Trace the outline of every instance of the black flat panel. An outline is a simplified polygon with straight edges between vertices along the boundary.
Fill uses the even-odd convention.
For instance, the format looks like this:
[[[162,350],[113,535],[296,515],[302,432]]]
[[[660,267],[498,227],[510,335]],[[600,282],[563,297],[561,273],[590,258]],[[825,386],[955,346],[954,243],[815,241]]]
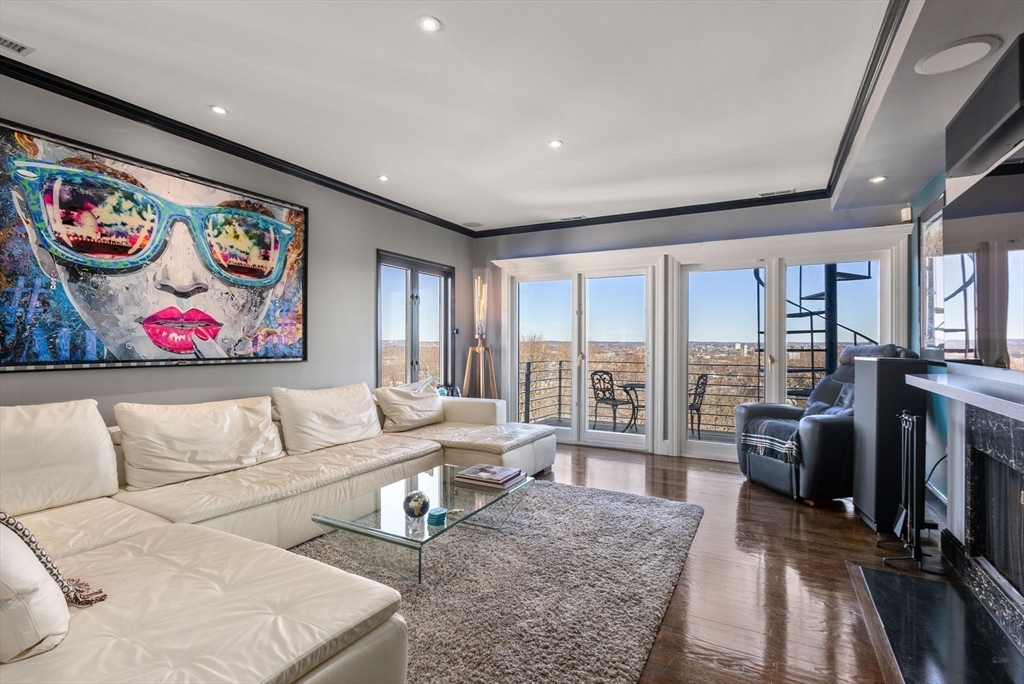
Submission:
[[[855,360],[855,411],[854,416],[855,450],[854,473],[854,505],[859,516],[876,532],[890,532],[901,500],[902,468],[900,413],[907,411],[914,415],[925,416],[927,394],[922,390],[907,385],[904,378],[908,374],[927,373],[928,361],[922,359],[864,358]]]
[[[946,175],[950,178],[980,174],[985,172],[1024,138],[1024,53],[1021,46],[1022,36],[1018,37],[947,126],[945,138],[946,146]]]
[[[969,683],[1018,684],[1024,681],[1024,657],[1001,630],[969,588],[964,585],[892,572],[861,568],[871,597],[904,680],[906,684],[965,684]]]

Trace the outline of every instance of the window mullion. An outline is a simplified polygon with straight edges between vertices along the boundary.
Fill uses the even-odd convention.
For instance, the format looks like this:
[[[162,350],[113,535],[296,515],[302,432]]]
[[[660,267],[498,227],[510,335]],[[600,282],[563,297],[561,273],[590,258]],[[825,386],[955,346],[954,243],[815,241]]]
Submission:
[[[410,295],[408,303],[408,310],[409,332],[408,337],[410,341],[409,356],[410,367],[409,372],[410,382],[417,382],[419,378],[419,275],[418,269],[411,269],[410,274]]]

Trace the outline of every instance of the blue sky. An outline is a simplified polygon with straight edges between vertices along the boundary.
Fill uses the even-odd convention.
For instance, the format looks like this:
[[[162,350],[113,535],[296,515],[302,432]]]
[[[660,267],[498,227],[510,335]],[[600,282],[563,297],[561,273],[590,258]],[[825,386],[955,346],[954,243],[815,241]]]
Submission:
[[[381,268],[382,334],[384,340],[400,340],[405,338],[407,289],[409,272],[401,269],[386,266]],[[437,342],[440,338],[440,290],[441,278],[421,273],[419,278],[420,312],[420,333],[419,338],[421,342]]]
[[[1007,335],[1008,339],[1024,339],[1024,250],[1009,251],[1009,269],[1008,288],[1009,294]]]
[[[589,325],[588,338],[594,341],[644,342],[645,336],[645,275],[587,278],[587,301]],[[572,322],[572,289],[570,280],[529,282],[519,283],[520,335],[540,334],[546,341],[569,341]]]
[[[757,343],[757,286],[751,268],[727,271],[692,272],[689,276],[690,339],[696,341],[745,342]],[[588,279],[588,315],[590,319],[589,339],[597,341],[643,341],[645,328],[644,275]],[[571,280],[519,283],[520,331],[522,335],[539,334],[550,341],[569,341],[572,317]],[[840,322],[874,339],[878,338],[878,289],[877,262],[872,264],[873,280],[843,282],[839,284],[838,295]],[[823,291],[823,265],[804,266],[804,295]],[[787,280],[788,297],[795,302],[799,296],[799,267],[790,267]],[[866,262],[839,265],[841,271],[866,274]],[[803,327],[807,319],[790,319],[791,328]],[[809,301],[804,304],[814,310],[821,310],[822,301]],[[841,330],[840,341],[852,341],[852,335]],[[823,326],[818,318],[817,329]]]

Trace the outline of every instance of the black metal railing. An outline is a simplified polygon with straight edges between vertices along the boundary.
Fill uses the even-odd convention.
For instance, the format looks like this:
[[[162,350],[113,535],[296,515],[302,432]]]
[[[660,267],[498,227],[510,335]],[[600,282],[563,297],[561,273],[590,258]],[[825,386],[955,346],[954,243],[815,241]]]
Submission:
[[[708,374],[707,387],[701,407],[702,433],[732,433],[735,429],[734,408],[741,403],[765,401],[765,371],[762,354],[755,348],[749,348],[744,356],[737,350],[735,359],[705,360],[701,356],[711,357],[712,353],[701,354],[691,348],[689,360],[686,405],[690,406],[692,390],[701,374]],[[521,422],[570,426],[571,422],[574,363],[566,359],[520,361],[518,415]],[[822,354],[822,349],[793,348],[787,366],[787,401],[795,405],[801,405],[820,378],[822,370],[800,356],[804,354]],[[606,370],[612,372],[617,398],[628,399],[622,385],[638,384],[642,387],[645,381],[645,363],[636,361],[594,361],[588,364],[589,371]],[[611,406],[596,404],[598,425],[610,427],[613,419]],[[594,394],[587,376],[586,381],[587,412],[586,418],[592,426],[595,419]],[[623,405],[617,411],[617,429],[622,430],[630,418],[631,406]],[[636,430],[642,433],[645,422],[645,409],[639,409]],[[641,404],[646,405],[645,389],[639,389],[636,398]]]
[[[701,407],[701,433],[732,433],[735,429],[734,409],[740,403],[764,401],[765,392],[764,383],[764,369],[757,362],[756,358],[750,358],[749,362],[737,361],[704,361],[693,358],[692,353],[688,365],[687,406],[689,407],[692,400],[691,392],[701,374],[708,374],[707,387]],[[690,418],[688,410],[687,425]]]
[[[565,359],[546,360],[522,361],[519,365],[519,395],[518,410],[520,422],[571,425],[573,375],[575,366],[572,361]],[[588,364],[588,372],[607,371],[612,373],[616,398],[625,401],[630,398],[623,386],[632,386],[633,402],[619,406],[615,411],[609,404],[596,404],[589,377],[586,378],[587,418],[592,424],[596,419],[600,427],[606,423],[620,430],[625,429],[631,417],[633,403],[638,405],[636,423],[629,431],[642,432],[645,421],[645,386],[646,364],[641,361],[594,360]]]

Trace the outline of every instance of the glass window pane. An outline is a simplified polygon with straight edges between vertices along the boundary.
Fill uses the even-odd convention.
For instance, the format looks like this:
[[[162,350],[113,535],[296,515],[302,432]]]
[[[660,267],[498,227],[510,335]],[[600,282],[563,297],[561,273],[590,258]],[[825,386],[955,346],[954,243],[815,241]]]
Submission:
[[[879,265],[876,260],[849,263],[800,265],[787,267],[786,302],[787,322],[787,400],[791,405],[806,406],[806,398],[821,378],[835,369],[828,366],[830,356],[827,342],[834,322],[835,342],[831,358],[837,361],[844,347],[879,343]]]
[[[442,373],[442,360],[443,356],[442,343],[444,338],[442,328],[443,307],[442,302],[442,279],[438,276],[420,273],[418,277],[419,289],[419,302],[418,373],[419,381],[432,376],[438,385],[445,384],[445,379]]]
[[[935,308],[937,337],[944,352],[944,358],[977,358],[976,297],[975,273],[976,257],[974,253],[948,254],[941,257],[942,267],[940,272],[942,279],[941,303]]]
[[[410,360],[408,354],[407,306],[409,301],[409,270],[382,265],[380,270],[381,378],[382,386],[396,386],[406,384],[409,380]]]
[[[687,422],[686,429],[687,439],[709,442],[732,443],[735,439],[734,409],[739,403],[764,401],[764,305],[765,299],[764,268],[690,272],[688,278],[688,348]]]
[[[624,432],[644,434],[645,429],[646,375],[646,275],[589,278],[586,280],[587,350],[586,354],[588,391],[586,417],[588,430]]]
[[[518,341],[519,385],[518,410],[520,422],[531,422],[563,427],[571,427],[573,365],[572,360],[572,280],[518,283]]]
[[[1024,370],[1024,250],[1009,250],[1008,255],[1008,305],[1007,328],[1007,349],[1009,358],[1008,365],[1011,369],[1020,371]]]

